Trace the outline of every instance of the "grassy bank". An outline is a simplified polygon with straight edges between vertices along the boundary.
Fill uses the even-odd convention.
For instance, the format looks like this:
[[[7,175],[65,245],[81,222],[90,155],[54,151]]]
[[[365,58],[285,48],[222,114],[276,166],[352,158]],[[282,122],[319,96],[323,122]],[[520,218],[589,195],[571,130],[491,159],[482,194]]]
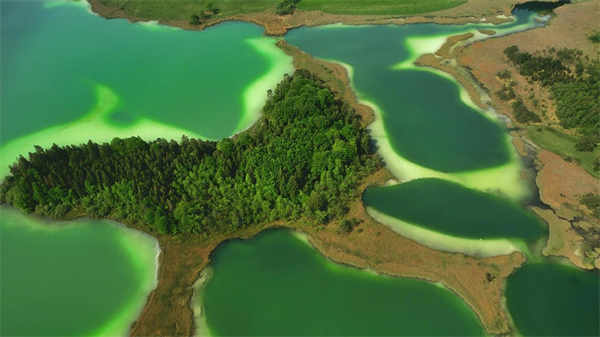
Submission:
[[[424,1],[402,0],[377,0],[373,1],[359,0],[303,0],[299,3],[298,8],[304,10],[320,10],[327,13],[344,14],[362,14],[385,15],[404,15],[419,14],[451,8],[467,2],[467,0],[432,0]]]
[[[180,20],[189,20],[192,15],[200,15],[206,11],[215,8],[219,9],[215,17],[226,17],[241,14],[252,13],[275,9],[282,0],[192,0],[149,1],[135,0],[98,0],[102,5],[122,11],[131,17],[165,21]],[[373,14],[406,15],[419,14],[451,8],[467,2],[467,0],[432,0],[424,1],[402,0],[378,0],[374,1],[360,0],[302,0],[297,7],[302,10],[319,10],[329,13],[364,15]]]
[[[600,177],[600,171],[594,169],[595,162],[600,155],[600,148],[597,147],[593,152],[586,152],[578,151],[574,148],[577,141],[575,137],[562,133],[550,127],[530,126],[527,129],[527,135],[534,143],[559,155],[568,161],[575,161],[584,168],[587,172],[596,177]]]

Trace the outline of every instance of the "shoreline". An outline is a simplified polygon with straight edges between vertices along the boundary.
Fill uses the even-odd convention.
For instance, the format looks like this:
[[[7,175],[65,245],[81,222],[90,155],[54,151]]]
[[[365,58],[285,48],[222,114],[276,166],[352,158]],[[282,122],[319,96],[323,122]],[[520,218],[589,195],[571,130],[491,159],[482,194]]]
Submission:
[[[519,253],[486,259],[476,259],[460,254],[445,253],[428,248],[390,231],[385,225],[377,223],[367,215],[368,224],[362,224],[357,228],[366,230],[361,234],[354,232],[346,236],[335,233],[335,223],[328,224],[324,229],[300,223],[278,223],[264,224],[238,233],[225,235],[208,240],[199,237],[187,238],[155,235],[142,230],[140,225],[126,224],[127,227],[139,230],[157,239],[159,244],[157,287],[148,294],[147,301],[137,319],[131,325],[130,335],[173,335],[178,334],[193,335],[195,331],[194,315],[191,306],[194,294],[189,282],[193,285],[209,264],[211,253],[222,243],[232,239],[248,238],[266,229],[277,227],[285,227],[299,230],[306,229],[309,240],[319,252],[332,261],[362,269],[367,268],[394,276],[415,278],[431,282],[440,282],[466,302],[475,312],[487,332],[496,333],[508,333],[514,330],[510,316],[503,303],[505,280],[513,271],[525,262],[524,257]],[[493,270],[499,265],[505,268],[504,272],[494,276],[495,287],[490,298],[486,292],[478,297],[470,293],[478,285],[470,284],[472,276],[462,272],[438,270],[428,265],[427,270],[421,270],[422,265],[417,266],[411,265],[409,261],[398,260],[388,254],[392,251],[374,247],[366,247],[348,238],[352,236],[369,235],[371,243],[379,239],[381,233],[386,233],[386,240],[411,246],[411,249],[424,256],[422,261],[432,263],[431,256],[440,260],[451,259],[458,264],[474,263],[479,276],[484,275],[483,281],[489,278],[486,269]],[[374,121],[374,114],[371,108],[356,99],[344,68],[340,69],[333,70],[333,77],[340,75],[342,85],[341,92],[344,97],[351,97],[350,103],[362,117],[366,126]],[[385,170],[365,179],[374,184],[385,183],[391,174]],[[498,296],[501,304],[492,308],[500,311],[483,313],[481,306],[496,301]],[[332,65],[324,66],[325,62],[314,59],[311,61],[325,69],[331,69]],[[371,256],[359,255],[361,247],[368,252],[376,252]],[[500,294],[493,292],[498,289],[497,283],[501,283]],[[372,24],[384,24],[389,22],[368,22]],[[264,23],[249,21],[266,27]],[[379,260],[381,253],[386,260]],[[364,207],[359,208],[358,212],[364,211]],[[469,93],[475,101],[476,96]],[[99,0],[89,0],[93,3]],[[239,19],[231,18],[226,21]],[[351,208],[351,212],[357,211]]]
[[[188,237],[161,235],[148,232],[141,224],[125,223],[127,227],[139,230],[157,238],[160,247],[158,281],[157,287],[148,294],[147,301],[138,317],[131,325],[129,333],[133,336],[162,335],[193,335],[195,330],[194,314],[192,310],[193,285],[210,262],[211,253],[222,243],[232,239],[249,238],[266,229],[280,227],[295,229],[305,233],[318,251],[332,261],[397,277],[408,277],[442,284],[455,293],[471,307],[488,333],[509,333],[512,329],[509,316],[502,306],[503,292],[506,277],[525,262],[525,258],[519,251],[510,255],[480,259],[457,253],[442,252],[419,244],[394,232],[388,227],[373,220],[367,213],[361,198],[351,201],[349,216],[361,219],[361,223],[351,234],[341,234],[337,232],[338,221],[324,226],[309,225],[301,221],[269,223],[255,226],[236,233],[223,234],[209,239],[199,236]],[[369,107],[360,103],[351,87],[346,69],[340,65],[318,60],[296,49],[297,55],[293,55],[295,68],[305,68],[323,76],[326,83],[338,97],[357,109],[357,113],[362,116],[362,124],[366,126],[374,121],[374,111]],[[359,195],[369,185],[383,185],[394,177],[385,169],[381,169],[370,176],[366,177],[358,188]],[[72,211],[66,218],[73,219],[86,216],[83,212]]]
[[[527,129],[513,119],[509,104],[500,100],[495,93],[500,85],[496,73],[502,69],[515,69],[504,61],[503,48],[522,40],[519,45],[536,44],[542,35],[551,36],[557,31],[563,31],[565,36],[557,37],[558,43],[551,39],[537,43],[546,47],[561,44],[571,47],[581,47],[586,35],[576,31],[575,42],[569,42],[569,28],[573,19],[589,14],[594,2],[583,2],[557,8],[558,14],[544,26],[519,32],[497,39],[489,39],[469,41],[469,37],[453,36],[437,53],[421,56],[416,64],[441,70],[451,74],[467,91],[476,105],[485,110],[491,109],[505,121],[514,147],[521,158],[533,162],[532,166],[521,174],[531,181],[535,189],[535,203],[528,205],[548,226],[550,232],[543,255],[561,256],[567,259],[578,268],[588,270],[600,267],[600,258],[585,262],[583,249],[585,242],[584,238],[574,226],[578,221],[577,214],[590,215],[578,205],[578,195],[593,191],[599,182],[580,166],[567,162],[558,155],[542,148],[530,140]],[[563,241],[570,248],[552,248],[552,243]],[[542,217],[536,206],[548,207],[552,214],[544,212]],[[583,225],[597,223],[598,219],[588,218]],[[494,55],[495,59],[489,60],[490,50],[497,51]],[[533,51],[543,48],[538,46],[527,46]],[[519,87],[528,85],[526,81],[520,80]],[[527,104],[531,99],[521,95]]]
[[[518,0],[502,2],[494,7],[486,3],[485,5],[475,4],[473,10],[469,10],[469,6],[474,5],[469,2],[447,9],[413,15],[409,14],[388,15],[342,14],[329,13],[318,10],[297,10],[291,15],[277,15],[272,8],[257,12],[238,14],[211,19],[207,22],[199,25],[193,25],[185,20],[162,20],[154,18],[143,18],[129,15],[122,9],[105,6],[100,0],[85,0],[89,3],[91,12],[106,19],[125,19],[132,23],[147,21],[152,21],[160,24],[188,30],[202,30],[228,21],[241,21],[255,24],[264,28],[266,36],[284,36],[289,30],[305,26],[309,27],[340,23],[351,25],[362,25],[367,24],[371,25],[388,24],[398,25],[420,23],[455,24],[480,23],[500,24],[511,21],[511,12],[516,5],[528,2],[528,0]],[[552,0],[540,0],[548,3]]]

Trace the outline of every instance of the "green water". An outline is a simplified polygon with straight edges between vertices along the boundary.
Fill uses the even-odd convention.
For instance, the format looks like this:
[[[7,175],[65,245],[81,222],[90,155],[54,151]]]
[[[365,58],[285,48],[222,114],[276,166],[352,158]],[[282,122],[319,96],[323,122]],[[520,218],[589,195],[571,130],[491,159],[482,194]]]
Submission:
[[[423,178],[392,186],[368,188],[362,197],[365,204],[385,214],[415,224],[419,224],[431,229],[448,235],[479,239],[506,238],[518,238],[528,242],[536,240],[546,233],[546,226],[532,214],[509,200],[492,194],[476,191],[445,180],[433,178]]]
[[[544,262],[542,263],[530,263],[517,270],[508,280],[506,291],[507,305],[521,334],[527,336],[600,336],[600,279],[598,271],[581,271],[568,266],[555,263]]]
[[[407,40],[416,38],[427,39],[443,37],[476,28],[476,25],[458,26],[427,24],[414,24],[399,26],[330,26],[311,28],[301,28],[291,31],[286,37],[287,41],[314,56],[346,63],[353,69],[353,83],[361,98],[375,103],[381,111],[386,133],[393,148],[399,155],[417,164],[442,172],[469,171],[506,164],[510,159],[510,154],[502,127],[462,101],[459,94],[459,87],[451,80],[443,78],[431,72],[409,69],[398,70],[393,68],[414,56],[414,49]],[[524,12],[518,15],[518,20],[503,29],[521,25],[529,19],[530,15]]]
[[[474,32],[480,25],[453,26],[426,24],[399,26],[368,26],[352,27],[341,25],[297,29],[285,36],[289,42],[312,55],[343,63],[350,72],[353,84],[363,102],[373,105],[378,117],[371,129],[389,170],[403,182],[398,185],[368,189],[363,197],[373,216],[402,234],[437,249],[458,251],[473,255],[488,255],[528,249],[511,243],[515,238],[530,243],[547,236],[547,230],[541,222],[517,204],[528,196],[528,187],[520,176],[521,165],[501,124],[490,114],[475,107],[455,81],[436,71],[415,67],[412,62],[421,54],[434,51],[442,45],[446,36],[464,32]],[[596,335],[600,334],[598,306],[600,293],[598,275],[554,263],[526,251],[531,261],[509,278],[506,296],[509,310],[520,333],[525,336]],[[527,10],[516,10],[516,22],[499,27],[488,27],[503,33],[538,26]]]
[[[261,234],[250,240],[229,242],[218,248],[214,254],[212,264],[213,274],[205,286],[202,298],[210,333],[219,336],[439,336],[459,336],[482,335],[482,329],[477,318],[470,308],[451,292],[441,287],[422,281],[381,276],[332,263],[287,230],[273,230]]]
[[[27,217],[13,210],[0,208],[0,248],[1,254],[0,279],[2,299],[0,309],[0,336],[69,336],[102,335],[107,336],[126,335],[129,326],[144,305],[148,292],[155,287],[157,244],[155,240],[140,233],[106,221],[81,220],[70,222],[55,222],[49,223]]]
[[[174,29],[150,23],[132,24],[124,20],[106,20],[88,13],[85,3],[0,0],[2,33],[1,50],[0,178],[17,156],[32,150],[34,145],[71,144],[137,135],[146,138],[178,139],[183,135],[210,138],[224,138],[251,125],[257,118],[267,90],[292,70],[290,59],[274,46],[275,39],[263,37],[261,28],[245,23],[226,23],[200,33]],[[426,282],[385,277],[331,263],[286,231],[271,231],[252,240],[228,242],[215,252],[214,273],[202,295],[210,331],[218,335],[482,335],[481,325],[469,307],[450,291]],[[353,72],[353,82],[362,99],[372,102],[382,118],[373,125],[373,133],[392,172],[402,178],[436,177],[482,191],[499,190],[517,200],[524,195],[518,161],[503,129],[493,116],[473,107],[455,81],[411,66],[416,55],[437,49],[447,35],[473,30],[486,25],[447,26],[427,25],[356,27],[334,26],[294,30],[285,38],[316,56],[345,62]],[[155,283],[155,241],[107,221],[85,221],[47,224],[8,210],[0,210],[1,273],[0,335],[125,335]],[[364,199],[382,199],[372,206],[438,231],[468,237],[517,237],[527,239],[545,234],[530,217],[508,201],[441,181],[429,180],[369,191]],[[596,276],[546,263],[526,266],[509,281],[507,304],[520,331],[525,335],[560,334],[574,330],[575,316],[559,315],[560,308],[584,308],[585,312],[577,316],[582,333],[597,325]],[[529,13],[517,11],[518,20],[499,29],[505,32],[534,26]],[[546,296],[530,289],[539,282]],[[545,318],[554,320],[541,328],[539,321]]]
[[[183,134],[213,139],[227,137],[251,124],[258,116],[268,88],[274,86],[284,73],[292,70],[290,58],[274,46],[275,40],[263,36],[262,27],[243,23],[227,23],[200,33],[175,29],[148,23],[132,24],[124,20],[106,20],[87,12],[85,3],[2,0],[2,94],[0,128],[0,155],[1,175],[6,174],[6,167],[20,154],[30,152],[35,144],[42,145],[80,143],[88,140],[105,141],[115,136],[142,136],[146,138],[162,137],[179,139]],[[100,116],[93,113],[98,105],[105,103],[99,98],[98,87],[111,93],[110,108]]]

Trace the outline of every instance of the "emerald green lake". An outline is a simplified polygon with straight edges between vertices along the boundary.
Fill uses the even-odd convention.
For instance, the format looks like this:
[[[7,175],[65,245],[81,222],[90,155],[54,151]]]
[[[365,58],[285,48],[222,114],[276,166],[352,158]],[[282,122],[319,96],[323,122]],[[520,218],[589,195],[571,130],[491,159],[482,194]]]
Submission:
[[[81,336],[100,335],[107,336],[126,335],[130,324],[135,319],[145,302],[148,292],[155,287],[157,242],[150,237],[108,221],[81,220],[69,222],[46,222],[25,216],[13,210],[0,207],[0,249],[1,253],[0,280],[2,297],[0,309],[0,336]]]
[[[401,70],[392,68],[411,59],[420,44],[428,44],[427,40],[445,36],[488,26],[482,25],[457,26],[429,24],[413,24],[409,25],[346,26],[336,25],[294,29],[285,36],[287,41],[313,56],[343,62],[353,68],[353,84],[362,99],[373,102],[380,108],[386,134],[395,152],[412,162],[442,172],[469,171],[506,164],[510,159],[510,153],[502,127],[462,101],[456,83],[431,72],[419,70],[410,64]],[[516,22],[501,27],[505,30],[526,25],[531,19],[532,13],[527,11],[516,11]],[[410,46],[409,39],[423,39]],[[532,22],[529,27],[536,25]]]
[[[490,194],[466,188],[458,184],[435,178],[423,178],[392,186],[368,188],[363,195],[364,204],[387,215],[449,235],[478,239],[509,238],[515,238],[522,239],[527,242],[532,242],[538,239],[547,232],[546,226],[540,220],[517,204],[507,199]]]
[[[287,72],[292,72],[291,59],[275,46],[276,39],[264,37],[262,28],[246,23],[225,23],[198,33],[147,23],[132,24],[124,20],[108,20],[89,14],[85,3],[0,0],[1,26],[0,178],[8,173],[8,165],[37,146],[63,145],[125,137],[180,139],[181,135],[216,139],[230,136],[254,123],[269,89]],[[473,238],[517,237],[526,240],[545,236],[546,230],[532,217],[509,200],[467,188],[459,173],[482,174],[469,181],[488,192],[487,182],[501,176],[515,160],[502,124],[463,101],[455,81],[411,66],[410,60],[448,35],[491,26],[483,25],[448,26],[420,24],[400,26],[321,27],[293,29],[286,37],[289,42],[318,57],[343,61],[353,70],[353,83],[361,98],[374,103],[381,112],[385,139],[398,156],[434,172],[436,177],[451,180],[427,179],[366,191],[365,203],[390,215],[444,233]],[[427,282],[381,276],[332,263],[286,230],[269,231],[252,240],[227,242],[214,253],[213,274],[203,290],[202,301],[209,330],[216,335],[483,335],[482,327],[474,313],[460,298],[443,288]],[[0,334],[16,336],[125,335],[155,283],[157,243],[146,236],[108,221],[83,220],[49,223],[0,208],[1,276]],[[588,335],[598,324],[598,276],[550,263],[528,264],[508,280],[507,303],[517,327],[525,335],[564,335],[571,331]],[[517,21],[497,28],[498,33],[535,26],[530,12],[516,10]],[[563,308],[572,308],[577,315],[565,315]],[[497,180],[496,187],[513,178]]]
[[[245,23],[227,23],[200,33],[146,23],[133,24],[125,20],[107,20],[87,12],[86,2],[48,1],[20,1],[2,0],[2,87],[0,149],[2,171],[21,154],[32,151],[35,144],[42,145],[80,143],[88,140],[107,141],[113,137],[140,136],[151,139],[159,137],[180,139],[182,134],[214,139],[226,137],[249,126],[258,116],[268,88],[274,86],[286,72],[292,71],[291,59],[274,46],[275,40],[263,36],[263,28]]]
[[[212,276],[204,287],[202,295],[204,310],[210,333],[217,336],[467,336],[483,334],[479,321],[471,309],[453,293],[441,287],[427,282],[409,279],[386,277],[336,264],[326,259],[307,244],[286,230],[274,230],[265,232],[250,240],[228,242],[217,249],[212,258]]]
[[[544,262],[527,264],[516,271],[508,280],[506,291],[507,305],[521,334],[525,336],[598,336],[600,332],[600,279],[598,271],[583,271],[567,266],[555,263]]]

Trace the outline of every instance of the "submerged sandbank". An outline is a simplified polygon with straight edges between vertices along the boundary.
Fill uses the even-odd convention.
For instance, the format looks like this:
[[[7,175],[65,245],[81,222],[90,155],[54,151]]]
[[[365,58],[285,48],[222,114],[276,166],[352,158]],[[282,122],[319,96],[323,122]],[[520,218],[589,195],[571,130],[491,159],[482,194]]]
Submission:
[[[386,225],[398,234],[411,239],[425,246],[441,251],[462,253],[470,256],[479,257],[490,257],[510,254],[519,251],[528,253],[527,245],[523,242],[515,239],[469,239],[462,237],[452,236],[428,229],[421,225],[416,225],[385,214],[376,210],[372,207],[367,207],[367,211],[369,215],[379,222]]]
[[[146,140],[153,140],[158,137],[179,140],[183,134],[192,137],[202,138],[201,136],[189,131],[164,124],[148,118],[141,118],[126,126],[115,125],[109,121],[109,116],[119,104],[120,99],[112,89],[97,83],[94,87],[96,99],[96,105],[81,118],[72,122],[47,128],[7,142],[0,147],[0,179],[6,176],[9,172],[9,166],[15,162],[19,155],[26,157],[28,152],[34,151],[33,145],[37,145],[47,149],[54,144],[61,146],[82,144],[90,140],[100,143],[108,142],[115,137],[123,137],[138,136]]]

